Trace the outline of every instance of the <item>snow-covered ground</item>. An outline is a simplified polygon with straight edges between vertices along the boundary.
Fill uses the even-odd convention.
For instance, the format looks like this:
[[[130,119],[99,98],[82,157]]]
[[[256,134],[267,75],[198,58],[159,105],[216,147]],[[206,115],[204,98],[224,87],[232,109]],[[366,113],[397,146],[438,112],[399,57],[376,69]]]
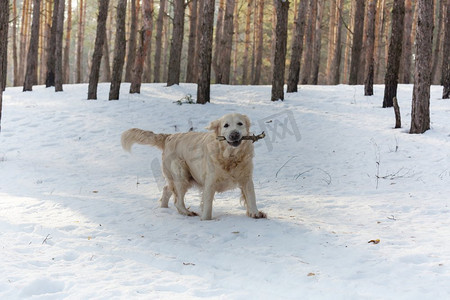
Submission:
[[[0,148],[0,299],[199,299],[450,299],[450,101],[440,100],[441,87],[433,85],[431,96],[431,130],[422,135],[409,135],[412,85],[399,85],[399,96],[403,125],[403,129],[393,129],[395,122],[393,109],[381,109],[383,86],[375,86],[375,97],[363,97],[363,86],[301,86],[298,93],[287,94],[284,102],[270,102],[270,86],[236,86],[212,85],[212,103],[205,105],[177,104],[173,102],[196,92],[196,86],[188,84],[168,88],[163,84],[143,85],[141,95],[128,95],[129,85],[123,83],[120,101],[106,101],[110,85],[100,84],[98,101],[86,101],[87,85],[65,85],[61,94],[38,85],[33,92],[22,93],[20,88],[8,88],[5,93]],[[228,112],[240,112],[251,116],[254,133],[267,132],[266,139],[256,143],[254,177],[258,207],[269,215],[268,219],[253,220],[247,217],[236,190],[215,196],[212,221],[201,221],[197,218],[179,215],[171,202],[168,209],[160,208],[158,200],[162,188],[159,149],[136,145],[131,155],[120,148],[120,134],[128,128],[137,127],[167,133],[194,130],[202,131],[209,122]],[[200,204],[199,191],[188,192],[186,205],[198,213]],[[379,239],[378,244],[368,242]]]

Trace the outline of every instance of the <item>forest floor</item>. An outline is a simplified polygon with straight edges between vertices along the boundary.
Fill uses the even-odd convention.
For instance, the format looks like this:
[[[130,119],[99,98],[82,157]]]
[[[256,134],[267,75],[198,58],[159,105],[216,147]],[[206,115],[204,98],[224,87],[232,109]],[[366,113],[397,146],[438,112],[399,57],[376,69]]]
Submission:
[[[99,84],[99,101],[86,101],[87,85],[64,85],[64,92],[57,93],[42,86],[34,87],[34,91],[23,93],[20,88],[7,88],[5,92],[0,149],[0,299],[202,299],[449,299],[450,292],[450,101],[441,100],[442,87],[431,86],[431,129],[422,135],[409,135],[412,85],[400,85],[398,95],[404,128],[393,129],[395,122],[393,109],[382,109],[383,86],[375,86],[375,96],[363,97],[363,86],[301,86],[298,93],[286,94],[284,102],[270,102],[270,86],[240,86],[212,85],[211,103],[204,105],[178,104],[174,102],[196,92],[196,84],[167,87],[163,84],[144,84],[140,95],[128,95],[129,84],[123,84],[120,101],[107,101],[109,84]],[[171,201],[168,208],[159,208],[159,201],[162,185],[159,149],[136,145],[131,154],[121,150],[120,135],[124,130],[135,127],[166,133],[194,130],[203,131],[210,121],[230,112],[246,113],[252,120],[254,133],[266,132],[267,138],[255,143],[254,178],[258,208],[268,214],[268,219],[255,220],[246,216],[237,190],[216,195],[212,221],[200,221],[199,217],[188,217],[178,214]],[[187,193],[186,205],[199,213],[200,198],[198,190]]]

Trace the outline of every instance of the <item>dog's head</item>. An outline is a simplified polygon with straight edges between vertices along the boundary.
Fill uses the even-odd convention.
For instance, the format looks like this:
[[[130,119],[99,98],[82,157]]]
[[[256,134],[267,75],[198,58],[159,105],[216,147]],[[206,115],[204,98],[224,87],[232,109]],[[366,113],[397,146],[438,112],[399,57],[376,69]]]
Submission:
[[[234,147],[238,147],[242,141],[242,137],[248,135],[250,131],[250,122],[249,118],[245,115],[240,114],[236,113],[232,113],[223,116],[219,119],[212,122],[209,125],[206,129],[215,131],[216,136],[221,136],[225,137],[227,143]]]

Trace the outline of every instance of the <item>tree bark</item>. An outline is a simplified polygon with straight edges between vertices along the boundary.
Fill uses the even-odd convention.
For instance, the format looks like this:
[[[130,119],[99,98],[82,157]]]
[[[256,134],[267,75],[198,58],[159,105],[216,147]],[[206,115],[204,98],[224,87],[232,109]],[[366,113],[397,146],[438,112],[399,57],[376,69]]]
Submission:
[[[37,74],[38,52],[39,37],[40,19],[40,0],[33,0],[33,14],[31,32],[31,36],[29,45],[28,50],[26,71],[23,89],[23,91],[32,91],[33,85],[37,84]]]
[[[277,15],[275,43],[275,49],[273,71],[272,83],[271,100],[273,101],[284,100],[284,84],[285,62],[286,56],[288,17],[289,4],[290,4],[288,0],[275,0],[275,8]]]
[[[1,133],[2,106],[3,92],[6,86],[5,84],[6,80],[7,72],[7,54],[8,44],[9,10],[9,1],[0,1],[0,131]]]
[[[254,76],[252,82],[253,85],[258,85],[260,82],[262,65],[263,51],[263,47],[264,39],[263,35],[264,15],[264,1],[260,1],[258,5],[258,14],[256,34],[256,48],[255,69]],[[238,45],[236,41],[235,47],[237,48]],[[239,22],[234,22],[237,23]]]
[[[294,23],[294,36],[292,40],[291,57],[291,61],[289,65],[289,72],[287,86],[287,93],[295,93],[299,90],[297,88],[300,77],[300,63],[302,58],[303,48],[303,38],[305,30],[307,7],[308,0],[301,0],[298,6],[297,13]]]
[[[249,83],[248,74],[249,59],[248,61],[249,54],[250,42],[251,24],[252,6],[253,0],[247,0],[247,12],[246,17],[245,38],[244,46],[243,65],[243,72],[241,85],[242,84],[244,85]]]
[[[233,17],[235,2],[235,0],[226,0],[226,7],[224,16],[223,29],[221,37],[220,46],[220,56],[218,60],[218,63],[220,71],[220,75],[219,79],[216,83],[226,84],[230,84],[231,55],[233,36],[234,31],[233,28]]]
[[[404,24],[405,4],[404,0],[399,0],[394,2],[392,12],[392,30],[389,47],[387,70],[385,76],[385,87],[384,94],[383,107],[393,107],[393,98],[397,96],[397,90],[399,70],[402,50],[403,32]]]
[[[72,0],[68,0],[68,8],[67,6],[68,13],[66,34],[65,38],[64,55],[63,63],[64,75],[64,83],[69,83],[70,79],[70,44],[71,40],[72,18]]]
[[[335,85],[339,84],[340,78],[340,67],[342,48],[341,42],[342,34],[342,13],[344,2],[344,0],[338,0],[336,6],[337,7],[336,12],[335,20],[337,23],[335,27],[334,33],[334,41],[333,50],[331,53],[331,57],[330,68],[328,76],[328,84]]]
[[[382,60],[381,55],[383,47],[383,42],[385,23],[385,6],[386,0],[381,0],[378,4],[377,13],[378,17],[376,19],[376,24],[375,29],[376,27],[375,43],[374,50],[375,48],[374,57],[374,82],[381,82],[380,78],[381,70],[381,64]]]
[[[111,80],[111,74],[110,57],[108,41],[108,36],[106,32],[103,50],[103,69],[104,77],[106,82],[110,82]]]
[[[414,134],[419,133],[423,133],[430,128],[430,114],[429,110],[430,98],[431,72],[432,50],[433,28],[433,1],[425,0],[418,0],[418,22],[416,36],[416,55],[415,74],[412,103],[411,124],[410,133]]]
[[[199,51],[200,54],[199,59],[199,72],[198,76],[197,97],[197,104],[204,104],[210,101],[210,86],[211,70],[212,50],[213,32],[215,0],[204,0],[203,13],[201,30],[202,34]]]
[[[130,93],[140,93],[142,78],[143,68],[151,41],[153,23],[152,20],[152,13],[153,15],[152,6],[149,0],[143,0],[142,6],[143,14],[143,26],[140,32],[140,44],[135,60],[131,85],[130,86]]]
[[[137,25],[137,15],[136,0],[131,0],[131,11],[130,32],[128,42],[128,50],[126,66],[125,71],[125,82],[131,82],[132,76],[132,72],[135,61],[136,53],[136,47]]]
[[[112,77],[109,95],[109,100],[118,100],[119,98],[120,87],[122,76],[125,54],[126,49],[125,26],[125,13],[127,4],[127,0],[119,0],[117,7],[116,30],[116,34],[114,54],[114,59]]]
[[[22,7],[22,17],[20,29],[21,29],[20,34],[19,57],[18,85],[23,83],[25,75],[25,67],[27,51],[27,39],[29,32],[30,24],[29,26],[30,20],[30,11],[29,7],[30,7],[31,0],[24,0]],[[9,0],[5,2],[9,4]],[[9,6],[8,9],[9,11]]]
[[[190,14],[189,19],[189,29],[188,50],[187,59],[186,78],[186,82],[192,83],[196,83],[195,69],[196,71],[195,64],[196,49],[197,19],[197,10],[198,0],[193,0],[189,2],[189,10]]]
[[[368,10],[367,17],[366,40],[365,49],[366,47],[366,54],[365,59],[366,63],[365,68],[365,96],[369,96],[373,95],[374,70],[374,51],[375,29],[375,21],[377,0],[370,0]]]
[[[47,57],[47,68],[46,83],[46,87],[55,86],[55,60],[56,38],[56,32],[58,16],[58,12],[59,2],[65,0],[54,0],[51,31],[50,35]]]
[[[443,23],[444,16],[443,12],[444,8],[444,2],[447,0],[440,0],[439,11],[438,16],[436,19],[437,29],[436,34],[435,45],[432,62],[432,84],[441,84],[440,80],[441,78],[441,72],[442,68],[438,68],[438,65],[442,65],[441,55],[443,46],[442,41],[442,36],[444,24]]]
[[[63,91],[63,70],[62,61],[63,51],[62,53],[63,47],[63,40],[64,22],[65,2],[64,0],[60,0],[58,4],[58,14],[56,28],[55,54],[55,92]]]
[[[409,84],[411,75],[412,53],[412,34],[411,34],[413,18],[412,4],[412,0],[406,0],[405,4],[404,33],[403,38],[402,53],[400,69],[400,79],[399,79],[401,83]]]
[[[315,17],[316,16],[317,0],[309,0],[308,13],[308,21],[306,25],[306,35],[305,39],[306,49],[303,60],[303,66],[305,66],[301,69],[301,73],[300,80],[301,84],[308,84],[309,79],[311,71],[313,51],[314,39]]]
[[[84,18],[85,20],[84,12],[85,0],[78,0],[79,12],[78,28],[77,39],[77,48],[76,69],[76,74],[75,83],[81,83],[82,79],[82,69],[83,48],[84,34]],[[61,1],[59,0],[54,0],[57,1]]]
[[[16,86],[20,84],[18,80],[18,74],[19,76],[18,67],[17,46],[17,17],[18,19],[17,10],[17,5],[16,1],[18,0],[13,0],[13,18],[12,23],[13,21],[12,32],[12,40],[13,60],[13,67],[14,71],[13,78],[13,86]]]
[[[353,38],[350,68],[349,83],[350,85],[354,85],[358,84],[358,70],[360,63],[360,58],[362,49],[363,35],[364,20],[365,6],[365,0],[356,0],[354,19],[355,20],[353,34]]]
[[[104,50],[104,45],[106,38],[106,23],[108,14],[109,0],[99,0],[99,5],[97,21],[96,37],[95,42],[94,51],[92,59],[91,69],[89,78],[88,95],[88,100],[97,100],[97,89],[99,78],[101,63],[102,58]]]
[[[164,16],[165,12],[166,0],[160,0],[160,5],[159,10],[156,27],[155,53],[154,66],[154,74],[153,78],[154,82],[160,82],[160,68],[162,60],[161,61],[162,43],[162,38],[163,26]]]
[[[180,79],[181,59],[182,47],[183,43],[184,31],[184,15],[185,9],[184,0],[174,0],[174,14],[173,23],[172,40],[170,50],[170,54],[168,70],[168,76],[167,87],[175,84],[179,84]]]
[[[218,64],[218,62],[221,50],[221,42],[223,31],[223,26],[225,6],[225,0],[220,0],[219,3],[216,23],[215,30],[214,45],[213,50],[212,67],[214,71],[216,78],[216,83],[220,83],[222,75],[221,72],[220,67]]]
[[[311,72],[309,82],[314,85],[318,85],[318,79],[320,63],[321,43],[321,37],[322,33],[321,26],[323,12],[323,8],[324,0],[317,0],[317,10],[315,24],[315,28],[314,33],[315,31],[314,43]]]
[[[442,74],[443,94],[442,99],[450,99],[450,0],[446,0],[445,29],[444,41],[443,50],[443,57]]]

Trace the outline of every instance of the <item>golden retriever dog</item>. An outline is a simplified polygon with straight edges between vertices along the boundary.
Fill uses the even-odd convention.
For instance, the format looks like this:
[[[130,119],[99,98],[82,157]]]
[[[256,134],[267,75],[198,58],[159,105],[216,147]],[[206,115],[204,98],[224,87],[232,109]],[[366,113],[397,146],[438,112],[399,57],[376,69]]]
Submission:
[[[162,150],[162,170],[167,183],[163,190],[161,200],[161,207],[168,207],[169,198],[174,194],[174,203],[179,213],[188,216],[198,215],[187,209],[184,200],[185,194],[190,187],[197,186],[202,190],[202,206],[201,220],[212,220],[212,206],[215,193],[237,188],[241,189],[241,198],[245,203],[248,216],[254,218],[266,218],[266,214],[257,210],[253,179],[253,163],[254,149],[252,141],[242,140],[243,136],[249,135],[250,121],[247,116],[235,113],[225,115],[219,119],[211,122],[207,128],[210,132],[192,132],[169,134],[156,134],[152,132],[135,128],[123,132],[121,139],[122,147],[129,152],[134,143],[154,146]],[[218,141],[217,136],[223,136],[226,140]]]

